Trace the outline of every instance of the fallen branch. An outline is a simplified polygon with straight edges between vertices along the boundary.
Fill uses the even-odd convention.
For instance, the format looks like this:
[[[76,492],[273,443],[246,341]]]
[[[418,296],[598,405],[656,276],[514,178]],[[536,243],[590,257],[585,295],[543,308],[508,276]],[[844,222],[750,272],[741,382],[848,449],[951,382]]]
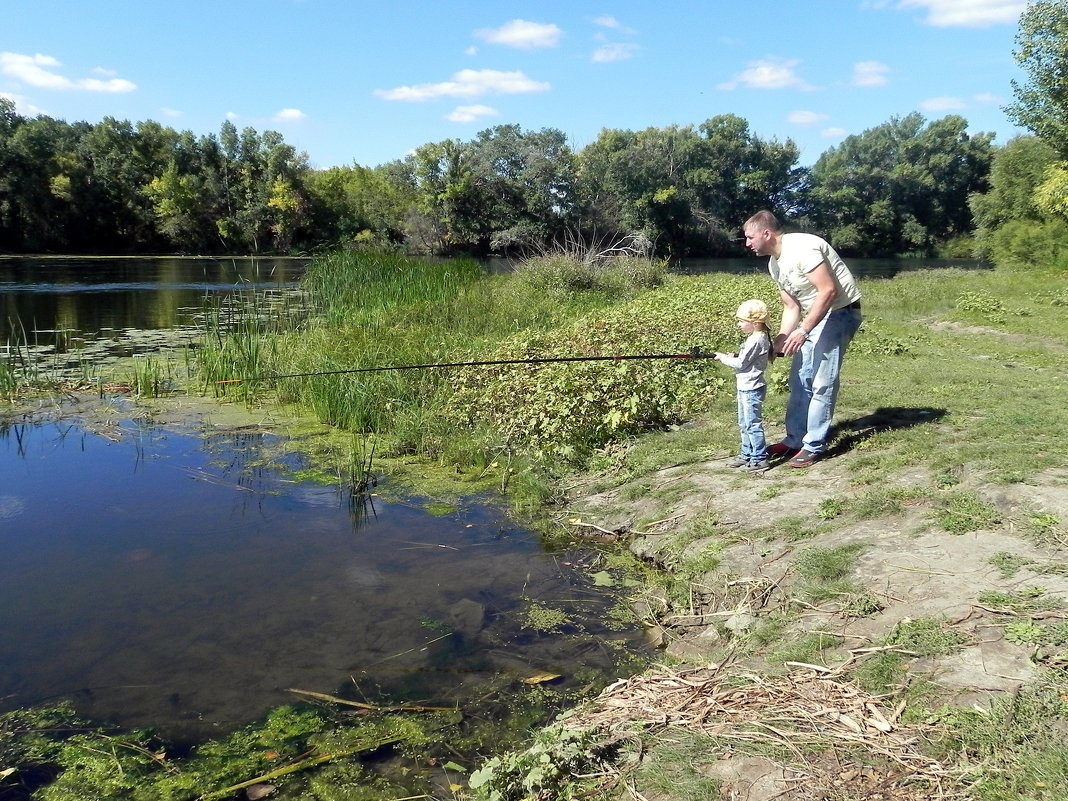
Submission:
[[[367,711],[390,712],[450,712],[455,711],[455,707],[437,707],[406,705],[396,706],[378,706],[349,700],[323,693],[292,688],[287,687],[285,691],[317,700],[356,708]]]
[[[404,739],[403,735],[391,734],[360,746],[314,757],[277,769],[257,777],[202,796],[198,801],[216,801],[227,797],[241,790],[287,775],[308,769],[336,759],[375,749]],[[411,799],[427,798],[427,795],[412,796]]]

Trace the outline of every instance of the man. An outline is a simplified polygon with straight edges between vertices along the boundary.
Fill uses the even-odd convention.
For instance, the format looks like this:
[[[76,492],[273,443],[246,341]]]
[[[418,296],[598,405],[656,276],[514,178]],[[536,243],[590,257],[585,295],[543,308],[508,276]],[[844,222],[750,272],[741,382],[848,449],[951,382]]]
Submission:
[[[783,441],[768,448],[771,456],[793,455],[786,464],[795,468],[807,468],[824,455],[840,383],[840,372],[845,353],[861,322],[860,292],[850,271],[832,247],[820,237],[803,233],[784,233],[778,219],[770,211],[759,211],[744,224],[746,246],[759,256],[769,256],[769,272],[778,285],[784,308],[779,332],[773,343],[776,352],[793,357],[789,382],[790,392],[785,421],[786,433]]]

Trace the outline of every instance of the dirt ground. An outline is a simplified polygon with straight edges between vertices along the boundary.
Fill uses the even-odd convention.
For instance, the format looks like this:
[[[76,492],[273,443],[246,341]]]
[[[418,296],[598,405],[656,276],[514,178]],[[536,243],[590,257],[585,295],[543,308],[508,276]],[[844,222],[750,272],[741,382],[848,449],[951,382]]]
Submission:
[[[910,658],[902,686],[921,676],[935,683],[946,703],[985,710],[999,694],[1012,693],[1035,677],[1046,654],[1034,645],[1006,639],[1006,623],[1068,618],[1068,576],[1057,570],[1066,557],[1062,549],[1041,544],[1027,532],[1028,521],[1037,511],[1056,519],[1062,539],[1068,514],[1068,469],[1051,470],[1029,484],[967,487],[998,509],[1001,522],[992,528],[956,535],[941,529],[923,501],[876,520],[822,519],[819,512],[824,501],[853,497],[862,489],[851,486],[851,453],[847,451],[802,471],[779,465],[764,473],[741,475],[720,460],[671,468],[640,480],[649,490],[629,493],[627,485],[590,495],[577,488],[567,513],[582,525],[628,538],[633,553],[669,570],[696,558],[725,539],[733,543],[721,551],[719,566],[694,580],[686,609],[653,597],[647,611],[660,622],[652,628],[665,650],[666,673],[649,679],[675,685],[674,672],[713,667],[720,674],[801,676],[814,679],[838,677],[844,668],[876,650],[901,621],[935,620],[963,637],[964,646],[947,656]],[[862,792],[863,774],[834,760],[823,767],[813,764],[800,772],[766,758],[736,753],[723,746],[722,729],[705,733],[711,737],[708,763],[693,768],[721,782],[724,800],[751,801],[834,798],[907,799],[931,797],[881,778],[878,791]],[[804,603],[794,559],[808,548],[834,548],[850,544],[861,545],[852,577],[883,608],[858,617],[836,601]],[[791,620],[783,640],[802,632],[828,632],[843,638],[840,647],[823,652],[824,665],[770,665],[749,652],[744,658],[730,657],[730,643],[758,627],[762,618],[774,614]],[[657,704],[678,704],[669,693],[654,693],[642,703],[620,701],[618,692],[639,693],[635,687],[612,689],[594,704],[593,719],[625,707],[646,724],[678,714]],[[979,602],[978,594],[989,591],[1023,595],[1040,592],[1047,611],[1037,612],[1003,609]],[[767,537],[769,524],[787,519],[798,520],[820,533],[802,538]],[[932,487],[932,477],[919,469],[897,475],[894,483],[902,489]],[[994,566],[1008,554],[1022,567],[1011,573]],[[716,683],[691,692],[691,698],[703,693],[707,705],[716,697]],[[870,699],[890,717],[896,699]],[[862,727],[874,746],[890,734],[876,730]],[[686,490],[665,514],[663,498],[677,496],[680,483]],[[642,791],[648,801],[670,801],[670,794]],[[850,793],[835,794],[845,775]],[[694,529],[709,534],[694,539]]]

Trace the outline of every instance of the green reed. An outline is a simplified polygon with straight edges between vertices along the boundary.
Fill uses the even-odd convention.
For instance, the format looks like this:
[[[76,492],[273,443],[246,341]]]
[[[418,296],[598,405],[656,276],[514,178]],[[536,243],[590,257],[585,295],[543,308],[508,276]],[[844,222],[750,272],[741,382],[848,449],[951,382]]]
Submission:
[[[0,360],[0,396],[6,400],[10,401],[14,399],[18,392],[20,383],[10,362],[6,357]]]
[[[132,362],[132,370],[129,376],[128,381],[134,394],[140,397],[157,398],[168,394],[174,387],[174,377],[172,365],[169,361],[159,359],[149,355],[135,356]]]
[[[206,321],[204,342],[197,356],[203,380],[223,392],[249,400],[272,391],[281,402],[306,407],[322,422],[366,435],[380,435],[383,448],[392,453],[415,453],[480,465],[483,448],[460,433],[443,412],[458,379],[458,371],[446,369],[329,374],[368,368],[479,360],[515,333],[545,331],[613,301],[619,294],[599,291],[561,293],[509,276],[488,276],[476,262],[463,260],[437,261],[350,251],[318,258],[309,268],[302,286],[312,313],[301,323],[280,333],[257,322],[258,314],[241,315],[241,325],[217,318]],[[213,384],[231,378],[258,379],[234,384]],[[275,379],[293,373],[316,375]]]
[[[244,381],[230,387],[217,383],[230,380],[255,378],[277,372],[275,361],[278,333],[293,322],[293,310],[285,306],[280,313],[277,306],[268,302],[268,295],[252,291],[238,293],[210,304],[205,310],[199,323],[202,333],[200,345],[187,360],[187,371],[196,370],[204,384],[217,395],[229,390],[248,401],[254,398],[265,388],[255,382]]]

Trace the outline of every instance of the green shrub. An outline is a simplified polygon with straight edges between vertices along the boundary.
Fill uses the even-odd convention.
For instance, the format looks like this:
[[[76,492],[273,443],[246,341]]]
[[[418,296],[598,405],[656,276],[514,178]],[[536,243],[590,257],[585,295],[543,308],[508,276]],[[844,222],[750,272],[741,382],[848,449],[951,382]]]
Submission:
[[[454,374],[447,414],[459,425],[469,427],[486,424],[498,432],[507,445],[577,461],[606,442],[677,421],[704,407],[716,393],[733,390],[733,376],[708,360],[662,359],[586,362],[465,369]],[[767,282],[754,278],[728,276],[712,281],[702,278],[678,278],[661,288],[605,310],[592,312],[568,327],[545,333],[515,335],[486,357],[490,360],[650,354],[687,354],[694,346],[705,350],[734,350],[740,341],[733,314],[741,300],[768,294]]]
[[[1007,223],[994,231],[991,237],[991,252],[993,260],[998,269],[1018,271],[1023,270],[1052,269],[1061,272],[1068,271],[1068,223],[1057,219],[1043,222],[1016,220]]]

